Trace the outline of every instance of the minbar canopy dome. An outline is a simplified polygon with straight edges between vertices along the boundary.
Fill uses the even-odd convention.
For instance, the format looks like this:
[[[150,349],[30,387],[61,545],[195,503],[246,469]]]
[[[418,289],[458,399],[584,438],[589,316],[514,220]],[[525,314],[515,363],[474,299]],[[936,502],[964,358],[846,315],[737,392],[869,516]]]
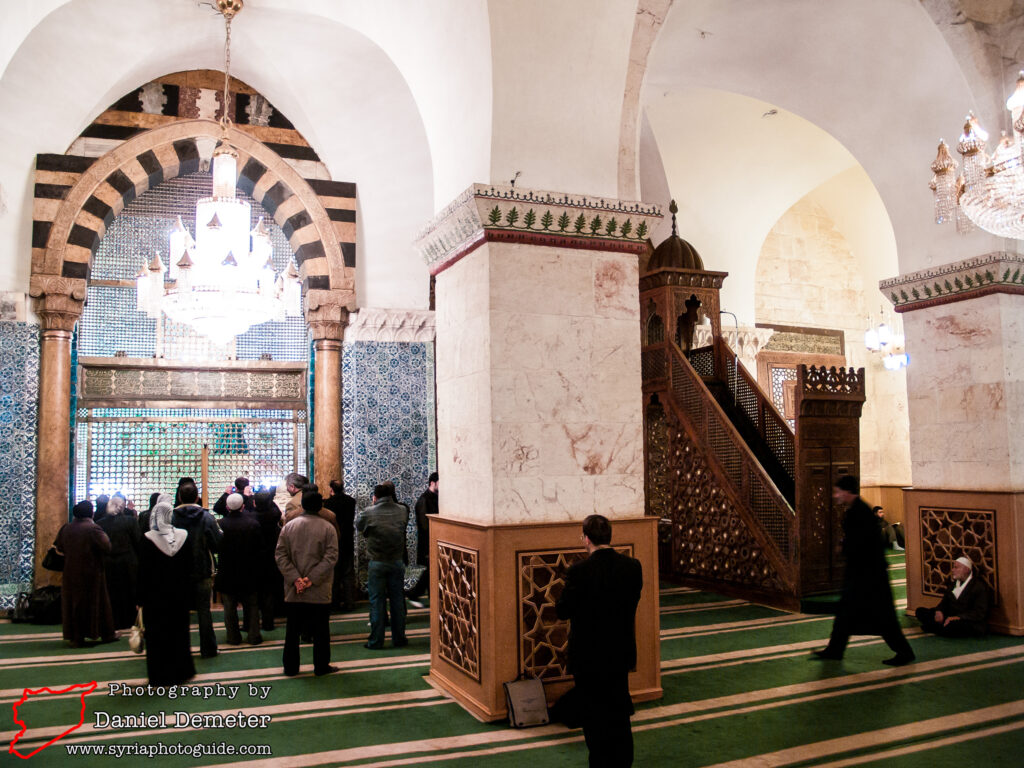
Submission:
[[[677,232],[676,217],[678,210],[676,203],[673,199],[669,209],[672,215],[672,234],[655,249],[647,265],[647,273],[664,268],[678,268],[703,271],[704,267],[701,257],[691,244],[678,236]]]

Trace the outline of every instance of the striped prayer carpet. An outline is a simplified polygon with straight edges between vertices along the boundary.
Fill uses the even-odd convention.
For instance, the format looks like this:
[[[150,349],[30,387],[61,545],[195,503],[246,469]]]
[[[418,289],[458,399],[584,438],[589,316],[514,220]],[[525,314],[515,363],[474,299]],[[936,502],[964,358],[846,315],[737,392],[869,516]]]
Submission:
[[[332,616],[332,659],[340,672],[320,679],[311,675],[311,650],[304,645],[301,676],[286,679],[281,672],[282,620],[261,646],[224,646],[216,659],[196,659],[198,674],[188,690],[213,694],[208,698],[146,694],[145,659],[128,652],[126,641],[82,649],[64,648],[58,628],[0,622],[0,709],[11,714],[0,718],[0,751],[9,758],[10,743],[35,766],[104,765],[119,755],[124,765],[145,765],[155,756],[161,767],[214,765],[276,768],[294,766],[531,766],[587,765],[581,732],[554,725],[523,730],[479,722],[423,681],[429,665],[428,610],[409,611],[409,647],[376,652],[363,649],[368,627],[366,611]],[[637,766],[791,766],[795,768],[854,766],[1024,766],[1024,640],[997,635],[975,640],[947,640],[922,634],[912,619],[900,618],[919,660],[898,670],[880,664],[891,653],[877,637],[854,637],[843,662],[818,662],[809,653],[827,642],[832,616],[789,613],[687,587],[664,585],[660,595],[663,699],[638,706],[633,722]],[[905,607],[905,569],[901,555],[892,555],[890,573],[898,606]],[[24,694],[45,687],[54,691],[97,680],[92,693]],[[63,735],[82,718],[83,727]]]

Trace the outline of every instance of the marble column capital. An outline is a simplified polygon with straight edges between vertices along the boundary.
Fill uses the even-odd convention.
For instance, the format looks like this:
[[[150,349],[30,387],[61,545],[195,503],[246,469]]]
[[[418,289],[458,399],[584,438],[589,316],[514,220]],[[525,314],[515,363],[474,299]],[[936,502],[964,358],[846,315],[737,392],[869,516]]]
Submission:
[[[30,281],[29,295],[34,299],[34,308],[41,321],[42,328],[46,331],[53,330],[72,331],[83,310],[86,294],[86,281],[81,279],[60,277],[55,275],[32,275]]]
[[[611,251],[640,254],[644,250],[652,224],[663,217],[659,206],[647,203],[540,190],[532,190],[500,185],[474,184],[435,217],[420,234],[415,244],[426,262],[432,275],[438,274],[486,242],[524,243],[543,246]]]
[[[342,291],[324,291],[317,290],[308,292],[306,299],[306,318],[313,339],[318,343],[325,340],[332,340],[340,343],[349,320],[348,292]]]
[[[928,269],[915,272],[880,281],[879,288],[883,295],[893,303],[895,310],[900,313],[977,298],[995,293],[1024,294],[1024,255],[997,251]]]

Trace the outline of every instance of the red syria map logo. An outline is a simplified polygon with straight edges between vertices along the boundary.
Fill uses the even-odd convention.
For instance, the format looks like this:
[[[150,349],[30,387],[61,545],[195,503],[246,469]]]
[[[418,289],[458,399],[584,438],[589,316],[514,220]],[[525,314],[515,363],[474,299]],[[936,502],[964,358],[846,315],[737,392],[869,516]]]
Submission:
[[[21,729],[11,742],[9,752],[14,754],[23,759],[27,759],[79,728],[84,723],[85,711],[85,696],[95,690],[98,682],[94,681],[89,683],[77,684],[56,691],[46,687],[38,689],[24,689],[21,699],[13,705],[13,718],[15,722]],[[18,708],[27,701],[30,695],[50,694],[57,695],[69,693],[80,688],[81,709],[78,723],[68,728],[28,754],[22,754],[15,749],[17,743],[27,730],[26,724],[18,718]]]

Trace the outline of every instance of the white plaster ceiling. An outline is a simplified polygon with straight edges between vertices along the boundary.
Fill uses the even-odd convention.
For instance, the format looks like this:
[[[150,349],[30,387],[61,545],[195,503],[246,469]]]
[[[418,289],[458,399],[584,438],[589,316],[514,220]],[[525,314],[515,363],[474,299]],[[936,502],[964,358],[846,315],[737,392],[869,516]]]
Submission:
[[[731,271],[722,300],[743,312],[752,307],[752,272],[762,241],[778,216],[796,201],[834,179],[852,180],[851,169],[861,167],[871,184],[859,183],[862,210],[874,210],[878,220],[860,223],[875,234],[844,233],[848,239],[879,243],[878,228],[891,227],[895,249],[885,257],[871,256],[870,281],[1000,248],[1004,242],[981,232],[965,238],[932,224],[932,200],[927,185],[937,137],[952,134],[973,98],[941,34],[918,3],[907,0],[864,0],[822,3],[815,0],[781,0],[756,4],[741,0],[690,0],[673,4],[651,56],[642,99],[658,150],[641,152],[647,163],[660,155],[664,168],[640,168],[645,187],[657,186],[660,174],[682,206],[681,234],[696,245],[708,266]],[[837,195],[834,184],[826,198],[851,202],[850,189]],[[881,205],[870,202],[871,195],[879,196]],[[772,108],[778,114],[762,118]]]

